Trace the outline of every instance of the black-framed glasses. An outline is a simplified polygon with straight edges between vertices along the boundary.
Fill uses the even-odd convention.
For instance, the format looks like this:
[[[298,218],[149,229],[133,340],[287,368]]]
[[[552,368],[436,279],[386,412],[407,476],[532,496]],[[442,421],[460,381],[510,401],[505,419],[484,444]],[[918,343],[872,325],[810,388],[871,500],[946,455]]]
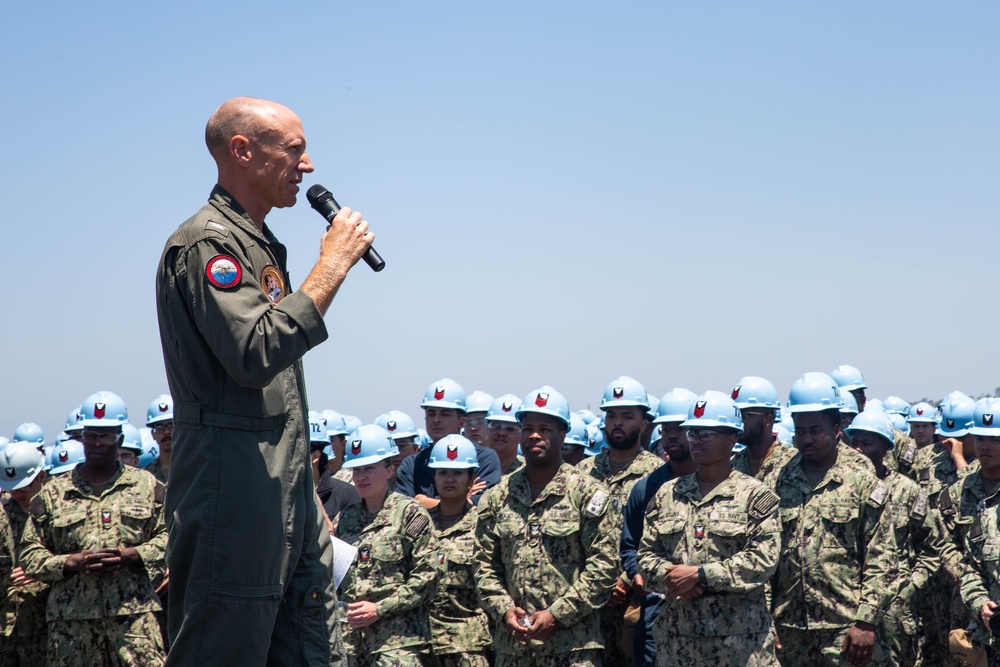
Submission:
[[[159,434],[169,432],[173,433],[174,427],[172,420],[171,422],[163,422],[155,424],[151,427],[151,432]]]
[[[82,433],[82,440],[84,444],[93,445],[99,443],[108,447],[115,444],[122,438],[122,433],[89,431],[85,429]]]

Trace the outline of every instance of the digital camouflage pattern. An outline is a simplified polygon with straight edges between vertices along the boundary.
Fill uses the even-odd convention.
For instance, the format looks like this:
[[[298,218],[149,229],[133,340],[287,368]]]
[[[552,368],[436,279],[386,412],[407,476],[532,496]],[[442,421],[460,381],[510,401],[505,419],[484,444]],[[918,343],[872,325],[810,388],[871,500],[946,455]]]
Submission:
[[[366,517],[364,503],[349,506],[342,511],[336,529],[336,537],[355,546],[358,550],[353,563],[341,584],[341,599],[347,602],[370,601],[376,604],[379,620],[366,628],[354,629],[344,624],[344,636],[348,658],[353,661],[369,655],[389,656],[403,648],[415,654],[428,652],[430,638],[426,606],[436,589],[439,573],[436,551],[437,542],[428,512],[416,501],[390,490],[381,509],[369,522]]]
[[[601,640],[597,610],[609,599],[621,566],[619,560],[620,521],[610,509],[609,493],[601,484],[564,463],[536,499],[532,499],[525,469],[502,479],[501,483],[487,490],[479,504],[477,584],[483,606],[498,626],[494,640],[498,664],[576,665],[600,663]],[[559,623],[548,641],[515,642],[503,623],[504,614],[517,605],[530,614],[547,609]]]
[[[94,619],[159,611],[161,607],[151,582],[163,572],[166,534],[163,518],[164,487],[148,473],[128,466],[121,466],[100,494],[80,474],[79,468],[49,481],[31,501],[29,519],[22,539],[21,564],[28,576],[52,584],[47,607],[48,621]],[[81,573],[64,573],[63,568],[69,555],[86,550],[134,546],[142,562],[128,565],[115,572],[97,576]]]
[[[1000,601],[1000,506],[996,490],[986,498],[982,507],[976,512],[963,537],[966,557],[963,563],[961,578],[961,598],[966,606],[969,618],[975,618],[975,638],[990,647],[990,666],[1000,663],[1000,642],[992,638],[979,620],[981,608],[989,601]]]
[[[428,511],[436,529],[437,541],[436,559],[440,569],[436,595],[432,597],[428,606],[432,651],[439,659],[446,656],[452,656],[451,663],[462,662],[456,654],[476,654],[485,662],[484,652],[490,650],[492,645],[488,619],[479,602],[475,581],[476,553],[477,549],[476,532],[478,513],[475,506],[469,503],[463,517],[451,527],[441,530],[439,509],[435,506]]]
[[[624,518],[624,513],[629,495],[637,482],[664,464],[663,460],[650,452],[640,449],[636,457],[622,470],[616,474],[612,473],[609,450],[604,450],[595,456],[585,458],[575,467],[581,474],[588,475],[601,483],[609,490],[611,507],[617,518],[617,526],[620,532]],[[605,664],[626,664],[632,661],[633,648],[631,638],[633,624],[626,623],[624,616],[627,606],[628,599],[616,607],[602,607],[599,612],[601,631],[605,646],[603,660]],[[618,575],[627,588],[631,588],[631,578],[623,571]]]
[[[933,503],[939,503],[938,496],[942,490],[970,474],[979,470],[980,465],[978,461],[970,461],[963,469],[958,469],[950,451],[939,443],[918,450],[913,467],[913,473],[917,482],[923,487]]]
[[[940,557],[943,539],[943,524],[939,513],[917,483],[900,473],[889,471],[883,481],[890,489],[883,520],[886,528],[892,531],[898,565],[893,574],[890,589],[894,594],[880,628],[880,633],[888,645],[893,665],[914,665],[917,659],[919,630],[918,602],[941,563]]]
[[[504,471],[502,476],[507,476],[523,468],[525,464],[523,457],[517,456],[508,468]]]
[[[164,653],[159,624],[153,613],[117,615],[94,619],[62,619],[50,622],[49,627],[47,667],[71,667],[107,665],[118,665],[132,667],[158,667],[164,664]]]
[[[165,471],[158,456],[143,469],[154,476],[158,481],[165,485],[168,483],[168,470]]]
[[[781,544],[778,497],[760,481],[733,470],[728,478],[703,497],[695,473],[664,483],[647,507],[645,528],[639,552],[639,568],[648,590],[666,596],[665,578],[672,565],[701,565],[707,582],[706,593],[690,601],[666,597],[653,629],[660,664],[715,665],[727,664],[725,657],[735,651],[746,657],[754,656],[755,664],[774,665],[773,628],[770,610],[765,597],[765,585],[775,571]],[[660,657],[681,651],[693,661],[663,662]]]
[[[894,447],[887,453],[893,460],[895,464],[894,470],[906,476],[911,475],[916,457],[919,447],[914,439],[899,430],[893,429]]]
[[[783,644],[782,626],[804,629],[844,629],[861,620],[876,626],[889,601],[892,572],[895,565],[895,553],[890,532],[881,528],[880,522],[889,494],[888,488],[872,474],[865,473],[843,458],[839,449],[837,461],[814,487],[807,481],[801,454],[797,454],[779,473],[775,491],[779,495],[783,540],[782,549],[772,586],[774,618]]]
[[[0,653],[17,654],[17,659],[0,657],[0,665],[17,664],[21,667],[44,666],[46,659],[47,628],[46,613],[49,585],[42,581],[15,586],[8,586],[0,608]],[[12,497],[3,502],[3,512],[9,520],[15,551],[14,565],[20,566],[18,554],[23,533],[29,516]]]
[[[798,453],[794,447],[786,446],[780,443],[776,443],[756,474],[752,474],[749,453],[747,449],[734,453],[731,459],[731,465],[733,469],[746,475],[753,477],[773,490],[780,470],[786,464]]]

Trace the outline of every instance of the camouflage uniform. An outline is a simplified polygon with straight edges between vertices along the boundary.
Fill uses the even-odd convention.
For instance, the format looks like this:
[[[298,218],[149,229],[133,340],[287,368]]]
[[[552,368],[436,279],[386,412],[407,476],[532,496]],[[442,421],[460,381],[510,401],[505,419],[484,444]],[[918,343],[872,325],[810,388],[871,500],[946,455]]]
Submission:
[[[793,447],[786,446],[778,442],[762,464],[756,475],[751,473],[750,459],[748,450],[744,449],[733,454],[731,461],[731,465],[734,470],[753,477],[773,490],[779,473],[782,467],[792,459],[797,454],[797,450]]]
[[[343,468],[333,475],[333,478],[353,485],[353,475],[350,469],[345,469]]]
[[[913,467],[919,447],[912,438],[900,431],[893,429],[894,440],[894,444],[893,448],[890,452],[896,465],[896,471],[905,476],[912,478]]]
[[[18,665],[22,667],[45,666],[48,632],[45,612],[50,586],[42,581],[14,587],[8,587],[0,611],[0,665]],[[3,502],[3,513],[9,520],[15,551],[15,565],[21,565],[17,556],[21,546],[21,539],[29,516],[12,497]]]
[[[922,638],[920,650],[921,664],[927,667],[958,664],[952,660],[948,644],[948,636],[952,626],[952,609],[959,611],[956,607],[959,594],[955,576],[958,571],[957,567],[948,568],[947,564],[955,564],[961,560],[960,549],[962,545],[947,533],[942,548],[942,562],[945,566],[935,572],[925,594],[920,596],[918,602]],[[974,460],[959,471],[949,450],[939,443],[918,449],[911,472],[929,498],[932,506],[940,508],[943,499],[941,491],[979,469],[979,462]]]
[[[347,602],[370,601],[376,604],[379,620],[364,628],[344,628],[348,665],[420,666],[420,655],[428,653],[430,637],[426,605],[435,592],[438,580],[438,564],[435,551],[437,543],[428,513],[419,502],[390,490],[379,512],[368,522],[363,502],[343,509],[337,524],[335,536],[359,548],[355,558],[341,585],[342,599]]]
[[[898,563],[890,590],[895,593],[879,630],[889,646],[892,665],[907,666],[917,664],[919,629],[918,622],[917,601],[927,588],[928,581],[939,568],[943,536],[940,515],[930,504],[927,496],[915,482],[897,472],[890,471],[883,480],[889,489],[889,497],[882,523],[893,531]]]
[[[760,481],[734,470],[727,479],[703,498],[694,472],[664,484],[646,508],[646,525],[639,553],[639,567],[649,591],[667,595],[664,581],[670,567],[676,564],[701,565],[707,583],[704,594],[693,600],[666,598],[653,629],[656,644],[657,664],[714,667],[733,665],[776,666],[773,625],[765,594],[765,584],[775,571],[781,544],[781,526],[778,516],[779,498]]]
[[[71,474],[53,478],[31,501],[29,519],[22,539],[21,562],[27,576],[52,584],[47,606],[49,665],[163,665],[164,653],[159,625],[153,613],[161,609],[151,581],[163,572],[166,535],[163,517],[164,488],[152,475],[131,467],[121,465],[101,493],[85,480],[77,467]],[[134,547],[142,562],[125,566],[116,572],[99,575],[63,571],[68,555],[91,549]]]
[[[838,463],[852,466],[857,470],[863,471],[873,475],[876,473],[873,462],[850,445],[848,440],[842,438],[838,445]]]
[[[477,584],[483,606],[499,626],[493,643],[497,652],[497,666],[512,665],[525,666],[600,665],[602,646],[597,610],[610,598],[620,566],[619,559],[620,520],[609,510],[608,492],[597,482],[564,463],[536,499],[532,499],[525,469],[510,475],[485,493],[480,503],[477,535],[479,542]],[[545,641],[515,642],[503,620],[505,613],[516,606],[530,614],[547,609],[557,621],[556,631]]]
[[[429,620],[432,648],[439,666],[463,664],[472,667],[487,667],[486,653],[491,649],[492,642],[487,616],[480,606],[474,578],[477,547],[475,533],[478,517],[476,507],[469,502],[466,512],[458,522],[446,529],[441,530],[438,506],[428,510],[437,530],[437,561],[440,566],[438,588],[429,605]]]
[[[523,468],[525,464],[523,457],[517,456],[509,467],[503,472],[503,476],[507,476]]]
[[[970,617],[976,618],[973,638],[988,647],[989,663],[992,667],[1000,666],[1000,644],[980,622],[980,611],[987,601],[1000,601],[1000,502],[996,491],[982,499],[983,503],[973,517],[964,536],[964,552],[966,556],[963,562],[961,580],[961,596]]]
[[[593,457],[586,457],[576,467],[579,473],[596,479],[610,491],[610,500],[619,533],[622,526],[625,507],[632,489],[638,480],[647,476],[663,464],[663,460],[650,452],[640,449],[636,457],[619,474],[612,474],[609,451],[605,450]],[[604,663],[610,665],[632,664],[634,650],[632,638],[635,623],[626,623],[624,615],[632,599],[630,594],[618,607],[602,607],[599,611],[601,630],[605,645],[603,656]],[[626,587],[631,588],[631,580],[623,570],[618,576]],[[641,598],[637,598],[633,604],[641,604]]]
[[[168,483],[168,479],[169,469],[164,469],[158,456],[143,469],[149,472],[159,481],[165,485]]]
[[[891,534],[879,524],[889,493],[885,484],[857,467],[838,450],[837,461],[813,488],[802,467],[802,454],[797,454],[779,473],[775,490],[779,496],[783,536],[782,552],[772,584],[773,612],[782,649],[779,653],[780,664],[798,667],[841,665],[840,649],[843,638],[857,620],[876,626],[889,601],[889,591],[895,560]],[[885,664],[887,648],[882,638],[877,637],[871,665]]]

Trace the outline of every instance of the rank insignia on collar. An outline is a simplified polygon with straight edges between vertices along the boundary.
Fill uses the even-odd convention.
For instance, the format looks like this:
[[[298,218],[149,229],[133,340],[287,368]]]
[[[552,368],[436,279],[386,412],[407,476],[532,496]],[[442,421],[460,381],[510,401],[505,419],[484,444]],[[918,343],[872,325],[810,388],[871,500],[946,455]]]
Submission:
[[[111,522],[111,511],[101,511],[101,517],[102,523],[107,524]]]
[[[209,282],[214,286],[220,289],[230,289],[238,286],[242,276],[242,269],[239,263],[234,257],[223,255],[215,255],[206,265],[206,276]]]
[[[368,561],[370,558],[370,553],[369,549],[365,548],[359,550],[359,556],[361,561]]]
[[[705,534],[705,525],[695,525],[695,537],[699,539],[703,538]]]
[[[262,270],[260,283],[267,298],[272,304],[276,304],[280,302],[285,295],[285,291],[284,277],[277,267],[273,265],[266,265]]]

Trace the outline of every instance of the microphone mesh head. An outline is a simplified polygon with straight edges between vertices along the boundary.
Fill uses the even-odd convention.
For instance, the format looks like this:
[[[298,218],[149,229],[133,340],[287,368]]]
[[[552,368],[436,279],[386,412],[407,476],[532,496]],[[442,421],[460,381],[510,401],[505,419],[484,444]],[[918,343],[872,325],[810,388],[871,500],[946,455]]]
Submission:
[[[311,205],[315,206],[316,203],[325,195],[329,195],[328,189],[319,184],[317,184],[310,187],[307,191],[307,198]]]

